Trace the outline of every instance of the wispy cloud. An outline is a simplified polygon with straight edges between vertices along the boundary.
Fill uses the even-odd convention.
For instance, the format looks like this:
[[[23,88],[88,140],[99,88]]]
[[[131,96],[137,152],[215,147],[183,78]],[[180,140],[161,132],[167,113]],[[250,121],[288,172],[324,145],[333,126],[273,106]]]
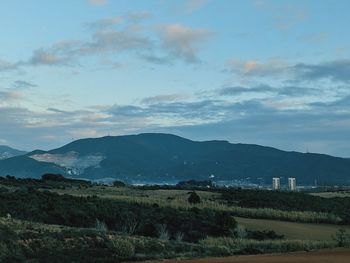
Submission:
[[[264,62],[263,61],[255,60],[242,61],[238,59],[231,59],[226,63],[226,67],[228,71],[236,73],[242,76],[271,77],[271,76],[284,74],[288,69],[289,66],[287,60],[277,58],[273,58],[268,60]]]
[[[167,25],[163,25],[159,27],[159,35],[161,40],[163,44],[164,49],[170,53],[174,57],[181,58],[187,62],[191,63],[195,63],[199,61],[197,54],[199,45],[206,41],[213,36],[213,32],[212,32],[207,29],[199,29],[191,28],[178,24],[171,24]]]
[[[22,107],[0,106],[0,122],[3,126],[0,130],[0,138],[15,146],[19,144],[29,146],[29,142],[34,145],[46,145],[45,148],[56,147],[75,138],[103,136],[109,133],[113,135],[151,131],[172,132],[192,138],[209,139],[223,138],[235,141],[265,144],[290,149],[286,142],[292,140],[295,147],[299,150],[311,145],[318,145],[318,148],[311,148],[315,151],[340,152],[340,146],[348,143],[347,137],[350,130],[348,119],[350,100],[350,94],[331,100],[305,101],[301,100],[309,88],[287,86],[279,87],[266,86],[248,87],[241,86],[223,88],[216,91],[220,96],[216,96],[211,99],[198,97],[184,98],[179,94],[160,95],[146,98],[140,100],[141,104],[107,105],[102,105],[81,110],[70,110],[58,107],[52,107],[39,111],[35,111]],[[264,98],[248,98],[232,101],[229,97],[246,92],[262,92],[281,93],[289,91],[297,96],[296,100],[282,98],[274,95]],[[15,94],[1,92],[0,98],[16,98]],[[329,136],[332,132],[338,136]],[[18,138],[16,142],[12,138]]]
[[[287,81],[296,82],[308,81],[329,80],[335,82],[341,82],[346,83],[350,82],[350,60],[345,59],[341,60],[336,60],[316,63],[314,64],[302,63],[292,64],[285,60],[281,59],[271,59],[264,62],[253,60],[243,61],[235,59],[231,59],[226,62],[226,72],[232,73],[242,77],[259,78],[274,78],[279,77]]]
[[[178,24],[167,24],[155,26],[144,26],[140,24],[140,21],[150,18],[151,14],[147,12],[132,12],[122,16],[110,17],[87,24],[90,35],[90,40],[69,40],[57,42],[51,46],[40,48],[34,51],[30,59],[26,62],[21,62],[21,66],[70,66],[79,64],[79,60],[83,57],[90,57],[103,55],[107,54],[114,58],[123,53],[128,53],[139,59],[156,64],[171,64],[175,61],[181,60],[187,63],[196,63],[200,61],[198,54],[201,45],[211,37],[213,33],[207,29],[201,28],[193,28]],[[9,68],[11,65],[4,64],[3,68]]]
[[[17,63],[13,63],[3,60],[0,59],[0,72],[3,71],[9,71],[18,69],[18,65]]]
[[[154,104],[168,102],[182,100],[187,98],[189,96],[187,96],[183,94],[169,94],[167,95],[160,95],[144,98],[141,101],[141,103],[146,104]]]
[[[0,105],[4,103],[8,103],[17,100],[22,99],[23,95],[17,90],[13,90],[9,89],[11,90],[1,91],[0,92]]]
[[[328,79],[332,81],[343,82],[350,83],[350,60],[343,59],[345,60],[336,60],[322,63],[318,64],[311,64],[301,63],[297,64],[291,68],[298,78],[309,81],[313,80]]]
[[[38,86],[30,82],[21,80],[18,80],[14,82],[13,85],[14,88],[31,88],[36,87]]]

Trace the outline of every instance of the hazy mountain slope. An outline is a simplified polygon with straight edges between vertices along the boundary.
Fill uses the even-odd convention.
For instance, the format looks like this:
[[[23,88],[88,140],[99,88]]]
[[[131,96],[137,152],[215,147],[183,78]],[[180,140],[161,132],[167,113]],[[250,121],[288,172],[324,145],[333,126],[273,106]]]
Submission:
[[[0,162],[0,174],[7,173],[19,176],[39,176],[45,172],[59,172],[67,175],[94,179],[108,177],[134,181],[167,181],[196,179],[200,180],[207,179],[211,176],[216,180],[227,180],[251,177],[253,181],[259,178],[266,178],[267,183],[274,176],[296,177],[299,183],[313,183],[316,178],[319,183],[339,183],[350,182],[350,160],[320,154],[287,152],[268,147],[244,144],[232,144],[225,141],[216,141],[196,142],[173,135],[165,134],[139,134],[141,135],[120,136],[78,140],[57,149],[46,152],[33,152],[23,156],[11,158]]]
[[[1,160],[17,156],[21,155],[26,154],[26,152],[15,149],[12,148],[7,146],[1,145],[0,146],[0,160]]]

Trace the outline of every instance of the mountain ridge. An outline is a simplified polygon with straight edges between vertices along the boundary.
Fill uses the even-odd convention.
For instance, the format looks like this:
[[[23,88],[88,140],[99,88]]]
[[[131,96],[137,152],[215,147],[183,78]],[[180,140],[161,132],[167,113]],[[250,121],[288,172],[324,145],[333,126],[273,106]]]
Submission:
[[[4,145],[0,145],[0,160],[2,160],[17,156],[26,154],[27,152],[21,150],[15,149],[11,147]]]
[[[173,182],[192,179],[202,180],[210,178],[225,181],[246,179],[250,177],[252,182],[262,177],[267,183],[273,177],[296,177],[298,182],[305,184],[312,184],[316,179],[319,183],[350,184],[350,159],[315,153],[304,153],[283,151],[272,147],[253,144],[232,143],[223,140],[201,141],[194,141],[173,134],[157,133],[143,133],[138,135],[109,136],[76,140],[61,147],[48,151],[36,151],[19,156],[0,161],[0,175],[9,174],[21,177],[38,177],[47,172],[60,173],[67,176],[91,179],[98,179],[107,177],[132,182]]]

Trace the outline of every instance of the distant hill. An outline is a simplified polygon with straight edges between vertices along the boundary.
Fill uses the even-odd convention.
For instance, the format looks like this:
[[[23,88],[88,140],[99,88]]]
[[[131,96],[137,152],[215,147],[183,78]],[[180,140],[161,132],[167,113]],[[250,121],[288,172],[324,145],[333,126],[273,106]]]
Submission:
[[[132,182],[173,182],[192,179],[201,180],[212,179],[216,181],[221,180],[248,179],[253,182],[264,180],[269,183],[272,177],[296,177],[298,183],[313,184],[316,179],[319,184],[325,183],[340,184],[350,184],[350,159],[340,158],[321,154],[290,152],[282,151],[274,148],[247,144],[233,144],[226,141],[206,141],[202,142],[192,141],[175,135],[150,133],[146,134],[85,139],[75,141],[55,150],[47,151],[38,151],[0,161],[0,175],[9,174],[21,177],[39,177],[45,173],[60,173],[66,176],[78,178],[98,179],[107,178],[125,180]]]
[[[21,155],[26,154],[26,152],[15,149],[12,148],[7,146],[1,145],[0,146],[0,160],[2,160],[17,156]]]

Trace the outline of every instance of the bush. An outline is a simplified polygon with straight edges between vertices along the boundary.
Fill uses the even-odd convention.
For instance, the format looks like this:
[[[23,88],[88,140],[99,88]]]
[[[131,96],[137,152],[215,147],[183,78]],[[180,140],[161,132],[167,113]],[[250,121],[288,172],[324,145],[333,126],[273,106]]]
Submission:
[[[96,219],[96,231],[97,229],[100,233],[105,234],[108,232],[108,228],[106,224],[104,223],[106,222],[101,221],[98,219]]]
[[[125,187],[126,185],[124,182],[117,180],[113,182],[113,186],[116,187]]]
[[[114,250],[118,257],[125,258],[129,258],[135,255],[135,248],[133,244],[129,241],[125,239],[119,238],[115,238],[117,239],[113,239],[109,242],[111,242],[111,249]]]
[[[334,239],[337,243],[339,247],[343,247],[350,243],[350,236],[345,229],[341,228],[340,228],[333,237],[333,241]]]
[[[188,202],[191,204],[197,204],[201,202],[200,196],[194,191],[192,193],[191,191],[189,198],[188,197]]]
[[[0,262],[22,262],[23,257],[21,248],[18,244],[18,237],[16,233],[6,225],[0,224]]]

